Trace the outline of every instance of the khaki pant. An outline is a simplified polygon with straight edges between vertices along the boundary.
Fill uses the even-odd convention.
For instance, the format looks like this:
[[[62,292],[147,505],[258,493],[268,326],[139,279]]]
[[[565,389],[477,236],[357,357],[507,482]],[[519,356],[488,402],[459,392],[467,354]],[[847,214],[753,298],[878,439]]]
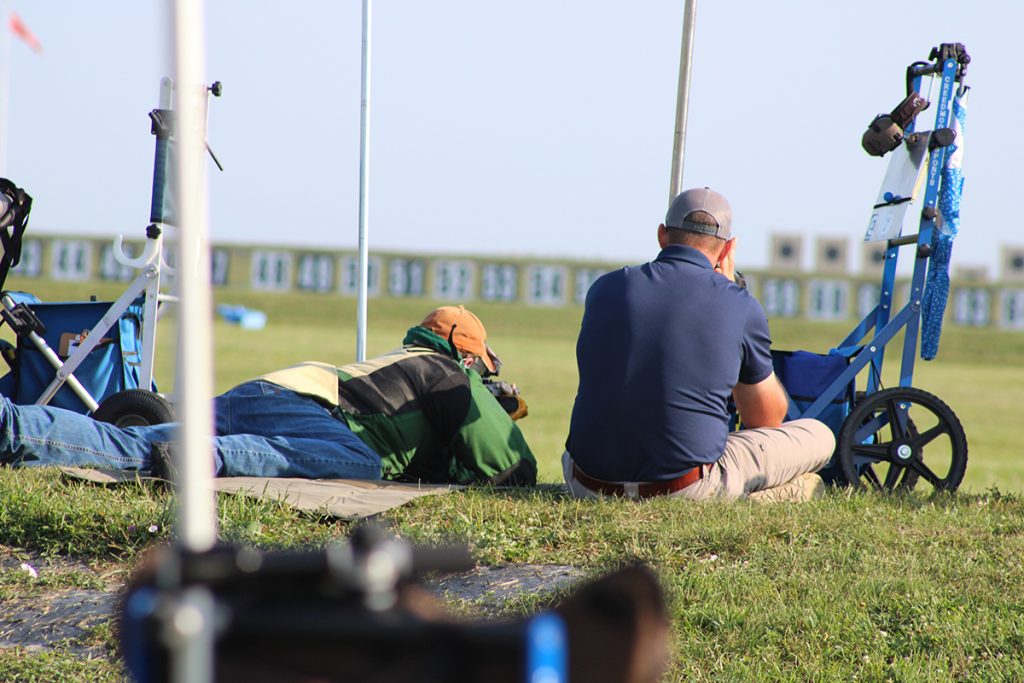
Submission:
[[[691,485],[670,495],[690,500],[743,498],[751,493],[781,486],[806,473],[818,471],[829,461],[835,446],[834,435],[829,427],[815,419],[800,419],[787,422],[776,428],[762,428],[741,430],[728,435],[724,453],[718,461],[707,469],[703,478]],[[595,497],[599,495],[576,480],[572,470],[573,460],[566,450],[562,459],[564,479],[571,493],[578,498]]]

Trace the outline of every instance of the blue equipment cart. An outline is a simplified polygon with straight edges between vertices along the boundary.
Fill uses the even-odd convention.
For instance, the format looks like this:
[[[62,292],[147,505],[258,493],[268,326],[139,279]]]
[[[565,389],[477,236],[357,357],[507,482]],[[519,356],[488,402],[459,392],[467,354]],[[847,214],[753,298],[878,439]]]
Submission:
[[[864,240],[885,242],[886,251],[878,303],[836,348],[824,355],[801,352],[775,354],[776,371],[791,397],[788,419],[808,417],[824,420],[837,434],[837,450],[822,475],[833,483],[891,491],[911,489],[920,482],[937,490],[956,490],[966,470],[968,448],[964,429],[952,409],[936,396],[912,386],[917,342],[921,336],[921,356],[928,361],[936,356],[949,287],[948,266],[952,242],[959,225],[959,203],[962,186],[961,163],[968,88],[964,83],[970,57],[961,43],[949,43],[932,49],[928,61],[915,62],[906,69],[907,97],[890,113],[876,116],[861,140],[865,151],[874,156],[892,155]],[[881,377],[886,345],[902,331],[904,335],[898,386],[883,388]],[[911,248],[914,264],[905,305],[894,311],[898,255],[903,248]],[[903,234],[904,219],[912,206],[921,206],[917,234]],[[915,118],[931,106],[936,113],[933,130],[915,130]],[[867,369],[863,391],[856,391],[856,377]]]

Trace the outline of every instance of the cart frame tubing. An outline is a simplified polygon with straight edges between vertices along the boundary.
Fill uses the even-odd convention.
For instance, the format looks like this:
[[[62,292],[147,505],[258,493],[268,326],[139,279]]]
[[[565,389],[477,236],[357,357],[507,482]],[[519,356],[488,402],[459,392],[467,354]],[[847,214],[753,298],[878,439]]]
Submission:
[[[839,351],[854,355],[850,364],[802,414],[789,417],[816,417],[849,385],[865,366],[870,364],[866,393],[871,394],[879,389],[886,344],[906,325],[899,386],[908,387],[912,386],[913,371],[921,320],[921,303],[937,214],[937,205],[942,173],[949,148],[939,147],[929,152],[926,184],[918,235],[889,239],[887,247],[879,303],[838,346]],[[959,61],[953,57],[943,60],[940,78],[940,89],[935,130],[946,128],[950,120],[950,112],[955,86],[958,81]],[[899,247],[916,244],[915,260],[908,301],[896,314],[892,314]],[[917,74],[913,81],[913,88],[920,93],[923,77]],[[860,344],[874,328],[876,334],[868,343]]]
[[[161,311],[159,304],[162,300],[177,301],[177,297],[161,294],[161,271],[174,272],[163,260],[163,231],[164,217],[163,212],[168,166],[168,156],[169,138],[156,134],[150,222],[156,223],[156,230],[147,234],[150,244],[154,244],[156,253],[155,257],[138,277],[147,276],[147,280],[143,322],[143,346],[140,384],[148,388],[152,386],[154,371],[156,327]],[[167,110],[172,108],[173,82],[168,77],[161,79],[159,95],[159,108]]]
[[[97,401],[74,376],[74,372],[100,342],[104,334],[116,324],[122,315],[140,295],[144,295],[139,387],[151,388],[153,384],[155,354],[156,324],[165,310],[158,305],[162,302],[178,302],[176,296],[161,293],[161,272],[174,272],[164,259],[163,231],[165,218],[163,211],[168,167],[169,135],[154,132],[156,138],[150,219],[152,224],[141,255],[133,258],[126,254],[123,247],[123,236],[119,235],[115,238],[113,256],[118,263],[140,271],[126,289],[111,305],[93,327],[90,334],[71,356],[63,361],[49,348],[44,340],[33,332],[28,339],[44,356],[56,371],[55,377],[35,402],[41,405],[47,404],[66,383],[91,412],[98,408]],[[159,101],[160,110],[171,110],[173,82],[168,77],[161,80]],[[13,308],[13,302],[6,298],[5,305]]]

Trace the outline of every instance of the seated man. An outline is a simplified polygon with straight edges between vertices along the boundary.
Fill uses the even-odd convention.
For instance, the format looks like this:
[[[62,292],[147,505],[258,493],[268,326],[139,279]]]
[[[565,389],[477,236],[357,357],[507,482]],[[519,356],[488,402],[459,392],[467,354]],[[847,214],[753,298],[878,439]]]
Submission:
[[[579,381],[563,463],[564,478],[574,496],[587,497],[600,493],[636,497],[671,495],[689,499],[760,497],[806,498],[821,492],[823,483],[815,473],[829,460],[835,446],[832,431],[818,420],[802,419],[782,424],[789,402],[773,371],[768,323],[762,307],[746,289],[734,282],[735,239],[731,235],[731,208],[723,196],[707,188],[689,190],[675,197],[657,234],[661,252],[653,262],[608,273],[597,280],[587,294],[577,349]],[[734,401],[745,429],[729,433],[729,397]]]
[[[482,381],[482,374],[497,374],[500,362],[486,344],[486,332],[480,320],[464,307],[444,306],[433,311],[418,325],[410,328],[401,348],[382,357],[337,368],[323,363],[305,363],[241,384],[214,399],[215,422],[214,455],[217,475],[317,478],[397,479],[415,481],[468,483],[481,482],[528,485],[536,484],[536,462],[521,432]],[[164,475],[168,466],[166,443],[175,437],[176,424],[119,428],[70,411],[45,406],[15,405],[0,396],[0,461],[18,466],[59,465],[145,470]]]

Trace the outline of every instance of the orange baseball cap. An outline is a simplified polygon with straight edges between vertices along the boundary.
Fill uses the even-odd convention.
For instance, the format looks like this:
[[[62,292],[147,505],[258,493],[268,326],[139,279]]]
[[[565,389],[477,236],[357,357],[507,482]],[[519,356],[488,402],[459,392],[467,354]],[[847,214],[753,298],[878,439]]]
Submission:
[[[431,311],[419,325],[430,330],[446,339],[450,338],[459,351],[477,356],[491,372],[497,374],[500,361],[486,343],[486,330],[478,317],[463,306],[442,306]]]

